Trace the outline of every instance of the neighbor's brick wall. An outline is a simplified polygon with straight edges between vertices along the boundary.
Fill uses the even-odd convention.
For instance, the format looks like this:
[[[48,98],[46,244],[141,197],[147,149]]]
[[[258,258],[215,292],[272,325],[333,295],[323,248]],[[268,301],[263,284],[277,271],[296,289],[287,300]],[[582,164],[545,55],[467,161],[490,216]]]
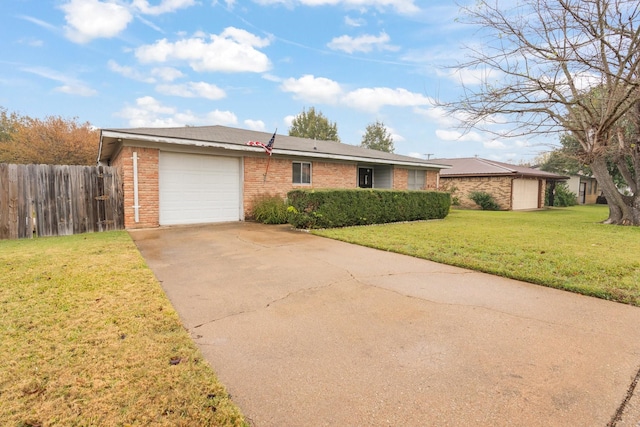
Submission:
[[[475,209],[480,209],[473,201],[468,198],[469,193],[476,191],[485,192],[491,194],[502,210],[511,210],[512,177],[468,177],[450,178],[440,176],[440,187],[450,188],[455,187],[458,189],[453,193],[453,197],[458,197],[460,202],[460,207]]]
[[[159,149],[132,147],[123,147],[117,157],[112,162],[112,166],[119,167],[123,177],[124,197],[124,224],[127,229],[154,227],[159,227],[159,186],[158,175]],[[138,188],[139,210],[139,222],[135,223],[134,202],[133,169],[133,151],[137,152],[138,160]]]
[[[292,160],[273,157],[272,156],[266,180],[264,176],[268,160],[268,156],[244,157],[244,198],[243,202],[245,217],[251,217],[254,200],[261,195],[275,195],[284,198],[289,191],[298,188],[356,188],[356,166],[340,163],[311,161],[312,169],[311,185],[305,184],[292,184]]]

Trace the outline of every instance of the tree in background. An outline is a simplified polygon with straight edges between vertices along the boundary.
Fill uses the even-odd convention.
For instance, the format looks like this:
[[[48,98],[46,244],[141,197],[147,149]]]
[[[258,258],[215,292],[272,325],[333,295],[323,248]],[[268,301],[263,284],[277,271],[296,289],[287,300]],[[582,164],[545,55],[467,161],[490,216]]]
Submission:
[[[377,120],[376,122],[368,125],[361,141],[361,147],[392,153],[394,152],[394,145],[392,137],[383,123]]]
[[[59,116],[49,116],[44,119],[33,118],[15,113],[7,113],[6,109],[0,107],[0,163],[37,164],[93,165],[96,163],[99,141],[99,131],[87,122],[79,123],[76,118],[66,119]]]
[[[483,42],[469,47],[470,61],[457,67],[461,72],[478,71],[484,77],[477,87],[468,86],[462,99],[447,105],[450,112],[464,118],[468,128],[475,127],[506,136],[504,127],[495,124],[510,124],[509,136],[567,133],[577,142],[576,160],[589,166],[608,202],[609,216],[606,223],[640,225],[640,11],[637,0],[524,0],[517,2],[497,2],[479,0],[464,8],[468,22],[483,27]],[[631,190],[631,195],[625,196],[620,193],[608,166],[612,161]]]
[[[289,129],[289,136],[293,136],[319,140],[327,140],[340,142],[336,124],[331,122],[320,112],[316,112],[315,108],[311,107],[307,112],[304,108],[301,113],[294,118]]]

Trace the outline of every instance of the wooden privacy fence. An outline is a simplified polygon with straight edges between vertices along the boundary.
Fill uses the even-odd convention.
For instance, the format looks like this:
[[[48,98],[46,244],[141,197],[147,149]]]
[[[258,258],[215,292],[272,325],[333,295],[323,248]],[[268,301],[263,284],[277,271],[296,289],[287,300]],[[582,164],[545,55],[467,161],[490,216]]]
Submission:
[[[0,239],[30,238],[37,236],[52,236],[123,229],[124,220],[123,197],[121,179],[116,168],[101,166],[33,165],[0,164]]]

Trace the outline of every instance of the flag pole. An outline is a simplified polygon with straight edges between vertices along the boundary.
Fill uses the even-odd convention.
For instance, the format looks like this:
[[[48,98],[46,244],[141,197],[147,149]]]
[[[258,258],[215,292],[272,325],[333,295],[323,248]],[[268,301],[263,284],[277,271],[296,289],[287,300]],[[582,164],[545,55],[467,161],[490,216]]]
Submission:
[[[263,176],[263,183],[266,183],[267,173],[268,173],[271,157],[271,155],[269,155],[268,161],[265,172]]]

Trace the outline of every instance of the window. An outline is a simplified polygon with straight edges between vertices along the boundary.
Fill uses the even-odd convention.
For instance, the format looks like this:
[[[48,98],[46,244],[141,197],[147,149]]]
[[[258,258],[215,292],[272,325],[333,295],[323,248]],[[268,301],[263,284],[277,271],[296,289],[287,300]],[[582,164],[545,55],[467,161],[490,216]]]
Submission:
[[[408,190],[420,190],[424,189],[425,183],[425,171],[421,170],[413,170],[409,169],[408,172]]]
[[[292,177],[293,175],[292,182],[295,184],[311,184],[311,163],[305,162],[292,162]]]

